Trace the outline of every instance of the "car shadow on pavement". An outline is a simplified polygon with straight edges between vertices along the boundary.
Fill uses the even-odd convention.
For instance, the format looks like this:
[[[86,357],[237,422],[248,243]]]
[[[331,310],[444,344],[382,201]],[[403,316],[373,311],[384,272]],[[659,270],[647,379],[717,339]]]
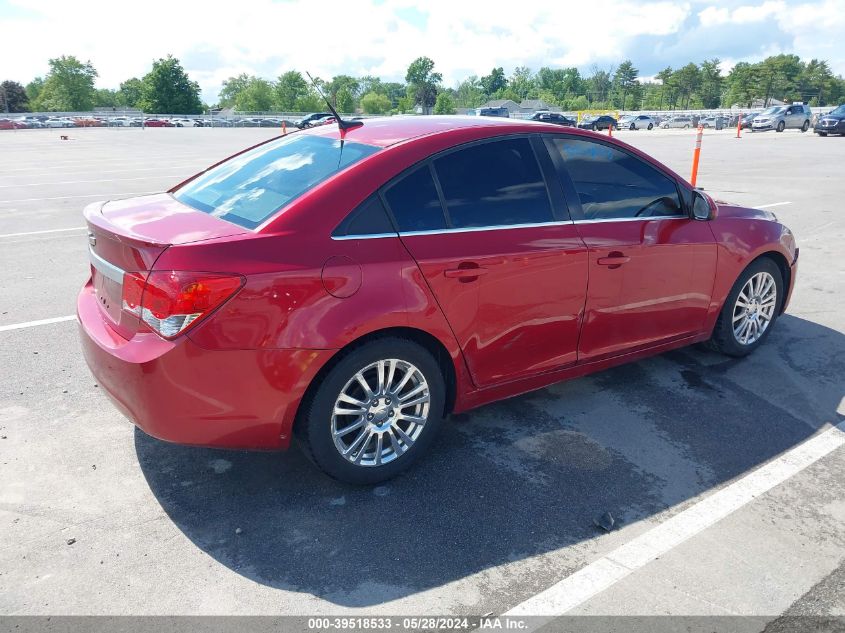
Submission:
[[[354,488],[323,477],[296,449],[284,454],[235,452],[182,447],[157,441],[136,430],[135,443],[139,463],[153,493],[174,523],[196,546],[233,571],[264,585],[311,594],[342,606],[365,607],[408,596],[508,563],[560,550],[556,564],[561,574],[582,566],[585,548],[561,549],[590,541],[600,535],[592,520],[607,511],[624,525],[647,519],[746,472],[806,439],[826,423],[838,423],[845,371],[845,335],[807,320],[785,315],[765,345],[747,359],[730,359],[692,347],[494,404],[454,418],[444,426],[428,457],[410,472],[377,488]],[[484,580],[490,591],[515,587],[511,581],[492,570]],[[528,595],[541,588],[543,578],[522,578],[516,588]]]

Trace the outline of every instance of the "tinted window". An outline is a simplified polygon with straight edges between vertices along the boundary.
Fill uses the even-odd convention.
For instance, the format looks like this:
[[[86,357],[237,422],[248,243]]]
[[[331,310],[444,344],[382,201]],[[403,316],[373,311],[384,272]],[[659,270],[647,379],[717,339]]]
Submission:
[[[585,140],[556,138],[552,143],[561,154],[580,198],[585,220],[683,215],[676,185],[673,180],[639,159],[605,144]]]
[[[255,228],[289,202],[346,167],[377,151],[377,147],[347,141],[342,147],[338,140],[301,134],[292,134],[234,157],[211,169],[180,188],[174,194],[175,198],[189,206],[247,228]]]
[[[409,231],[432,230],[447,228],[438,194],[428,165],[426,164],[406,176],[388,189],[385,194],[386,201],[396,221],[400,231]]]
[[[332,235],[336,237],[363,235],[375,235],[395,233],[394,229],[377,194],[369,198],[348,215],[335,230]]]
[[[452,227],[459,228],[510,225],[516,224],[546,222],[553,220],[550,204],[544,180],[529,140],[522,138],[478,144],[446,155],[434,161]]]

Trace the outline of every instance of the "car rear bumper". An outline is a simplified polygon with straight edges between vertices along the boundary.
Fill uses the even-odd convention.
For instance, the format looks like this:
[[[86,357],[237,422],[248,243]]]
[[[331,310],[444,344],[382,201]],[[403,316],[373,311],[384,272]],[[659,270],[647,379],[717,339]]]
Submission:
[[[79,294],[77,305],[81,343],[87,364],[100,385],[118,408],[137,426],[151,436],[174,443],[223,448],[274,450],[288,448],[297,407],[313,377],[334,352],[330,350],[248,350],[214,351],[203,349],[185,336],[170,342],[151,332],[139,333],[128,340],[121,337],[104,320],[89,281]]]

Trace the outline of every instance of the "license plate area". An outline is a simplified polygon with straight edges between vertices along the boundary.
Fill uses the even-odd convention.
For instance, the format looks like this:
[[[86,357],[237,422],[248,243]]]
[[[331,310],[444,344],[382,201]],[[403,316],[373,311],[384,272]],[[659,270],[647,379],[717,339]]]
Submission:
[[[96,298],[102,311],[105,312],[113,323],[118,323],[120,319],[122,292],[122,284],[118,283],[102,274],[96,267],[93,267],[93,282]]]

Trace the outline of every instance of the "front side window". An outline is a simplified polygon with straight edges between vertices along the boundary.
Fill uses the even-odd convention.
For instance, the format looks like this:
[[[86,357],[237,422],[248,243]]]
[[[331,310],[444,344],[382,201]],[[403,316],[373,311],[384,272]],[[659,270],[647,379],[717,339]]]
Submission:
[[[606,144],[581,139],[555,138],[552,143],[562,157],[579,197],[585,220],[603,220],[676,216],[685,215],[681,205],[676,184],[673,180],[637,157],[614,148]]]
[[[230,159],[199,176],[173,192],[176,199],[200,211],[210,214],[246,228],[255,228],[288,203],[338,172],[379,150],[378,147],[348,141],[342,144],[339,140],[302,134],[293,134],[260,146]]]
[[[513,138],[478,144],[452,152],[434,160],[435,167],[452,227],[461,228],[500,226],[549,222],[554,220],[544,178],[530,142],[527,138]]]

